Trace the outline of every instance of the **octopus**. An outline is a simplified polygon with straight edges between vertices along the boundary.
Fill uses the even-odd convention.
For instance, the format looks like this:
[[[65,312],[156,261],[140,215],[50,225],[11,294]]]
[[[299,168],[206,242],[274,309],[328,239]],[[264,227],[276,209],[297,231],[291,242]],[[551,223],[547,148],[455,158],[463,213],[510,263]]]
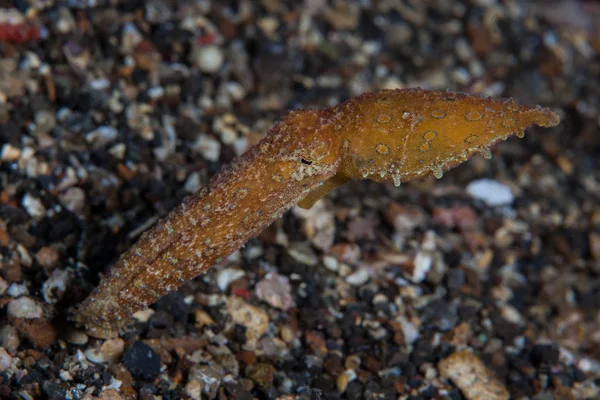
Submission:
[[[327,109],[307,109],[291,111],[275,124],[261,141],[236,159],[212,179],[208,185],[189,197],[165,218],[160,221],[123,254],[89,297],[74,312],[73,319],[93,336],[103,338],[115,337],[124,329],[132,314],[147,307],[169,292],[201,274],[239,248],[250,238],[257,235],[296,204],[308,209],[318,200],[336,188],[354,179],[368,179],[378,182],[390,182],[397,186],[404,182],[432,175],[440,179],[445,172],[477,154],[491,158],[490,146],[513,135],[523,137],[525,129],[534,125],[545,127],[555,127],[560,120],[557,114],[546,108],[518,105],[512,100],[497,100],[461,93],[428,91],[416,88],[389,90],[363,94]]]

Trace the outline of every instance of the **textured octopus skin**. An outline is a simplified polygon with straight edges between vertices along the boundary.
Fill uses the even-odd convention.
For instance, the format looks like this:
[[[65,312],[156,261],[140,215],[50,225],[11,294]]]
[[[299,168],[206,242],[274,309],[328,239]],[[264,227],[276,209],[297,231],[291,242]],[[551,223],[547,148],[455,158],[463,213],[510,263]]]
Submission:
[[[431,175],[441,178],[444,172],[477,154],[491,157],[490,146],[515,134],[522,137],[526,128],[536,124],[543,127],[552,127],[559,123],[559,116],[546,108],[517,105],[513,100],[501,101],[460,93],[427,91],[418,89],[388,90],[360,95],[329,109],[292,111],[273,127],[262,140],[223,169],[207,186],[188,198],[164,219],[142,236],[134,246],[124,253],[96,289],[75,311],[74,320],[85,327],[89,335],[105,338],[117,336],[132,315],[193,278],[203,273],[213,265],[239,248],[250,238],[258,234],[296,204],[306,208],[335,188],[353,179],[366,179],[398,185],[402,182]]]

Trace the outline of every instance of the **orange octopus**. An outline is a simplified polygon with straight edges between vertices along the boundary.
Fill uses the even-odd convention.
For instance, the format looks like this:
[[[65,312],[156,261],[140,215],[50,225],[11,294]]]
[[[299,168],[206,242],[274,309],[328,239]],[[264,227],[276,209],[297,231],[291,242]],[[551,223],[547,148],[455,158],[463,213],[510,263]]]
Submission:
[[[152,229],[144,233],[138,242],[121,256],[109,275],[103,278],[97,289],[80,305],[74,316],[75,322],[85,326],[90,335],[105,338],[117,336],[132,314],[202,273],[239,248],[250,238],[258,234],[294,205],[308,208],[333,189],[353,179],[367,179],[395,184],[430,175],[441,178],[443,173],[478,153],[491,158],[490,146],[515,134],[522,138],[525,129],[535,124],[551,128],[559,123],[558,114],[541,107],[530,108],[515,104],[513,100],[501,101],[466,94],[407,89],[363,94],[329,109],[292,111],[273,127],[262,140],[212,179],[208,186],[191,196]]]

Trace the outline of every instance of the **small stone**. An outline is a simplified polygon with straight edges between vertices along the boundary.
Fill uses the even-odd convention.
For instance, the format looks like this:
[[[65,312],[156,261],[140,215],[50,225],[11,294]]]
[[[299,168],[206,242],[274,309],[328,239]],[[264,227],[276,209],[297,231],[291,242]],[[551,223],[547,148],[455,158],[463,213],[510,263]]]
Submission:
[[[60,258],[59,252],[55,248],[51,247],[44,246],[35,254],[35,258],[38,263],[43,267],[48,270],[53,268],[57,265]]]
[[[273,307],[286,311],[295,305],[294,303],[294,299],[291,293],[291,286],[288,277],[275,273],[268,273],[265,278],[256,284],[256,296],[263,301],[264,301]]]
[[[520,325],[524,325],[524,320],[518,309],[508,304],[501,305],[500,311],[503,318],[513,324]]]
[[[207,312],[203,310],[199,309],[198,308],[195,312],[195,318],[196,322],[195,326],[199,329],[202,329],[204,326],[209,325],[215,325],[215,322]]]
[[[125,343],[121,338],[107,340],[101,345],[99,349],[92,348],[88,349],[84,352],[85,355],[88,360],[95,363],[104,363],[117,362],[120,358],[124,351]]]
[[[217,285],[222,292],[226,292],[231,283],[245,276],[245,272],[243,270],[234,268],[226,268],[219,271],[217,277]]]
[[[54,21],[54,26],[57,31],[62,34],[68,34],[75,30],[77,26],[77,22],[76,22],[75,18],[69,9],[65,7],[62,7],[58,9],[57,17]]]
[[[335,257],[331,256],[324,256],[322,262],[323,260],[323,264],[329,271],[333,272],[337,272],[339,269],[339,263]]]
[[[44,349],[55,343],[57,336],[57,331],[50,321],[44,318],[27,319],[23,318],[11,318],[11,322],[12,324],[22,336],[29,340],[36,348]]]
[[[431,270],[434,260],[433,254],[428,251],[419,251],[416,255],[412,267],[413,267],[410,274],[410,279],[414,282],[418,283],[423,281],[427,276],[428,272]]]
[[[59,199],[66,209],[79,216],[81,216],[84,214],[86,203],[86,198],[85,191],[78,187],[71,187],[63,193],[59,195]]]
[[[423,209],[417,206],[409,204],[400,204],[392,202],[387,207],[385,215],[386,221],[392,225],[397,233],[403,235],[408,235],[415,229],[422,226],[425,226],[427,221],[427,216]]]
[[[20,338],[18,332],[16,328],[10,325],[5,325],[0,331],[0,345],[4,348],[10,352],[16,351],[20,344]]]
[[[359,355],[354,354],[347,357],[344,362],[344,367],[347,369],[357,370],[360,367],[361,363],[361,359]]]
[[[215,162],[219,160],[221,151],[221,143],[214,138],[205,134],[200,134],[196,140],[192,147],[193,150],[201,154],[207,161]]]
[[[553,365],[559,362],[559,357],[560,351],[557,345],[553,344],[537,344],[532,347],[530,354],[530,358],[533,364],[537,367],[539,367],[545,364],[548,365]]]
[[[29,215],[34,218],[41,218],[46,214],[46,210],[43,204],[40,199],[28,193],[23,196],[21,204]]]
[[[217,73],[222,67],[224,60],[224,54],[220,47],[216,45],[207,45],[195,43],[191,53],[191,63],[197,66],[201,72],[212,74]]]
[[[101,126],[88,133],[85,138],[88,143],[93,144],[97,148],[101,148],[113,141],[118,137],[118,132],[115,127],[109,126]]]
[[[154,310],[150,308],[146,308],[148,309],[141,310],[133,314],[133,318],[142,323],[144,323],[148,322],[151,317],[155,314]]]
[[[303,219],[303,229],[304,233],[314,247],[326,252],[332,247],[335,239],[336,226],[334,213],[332,212],[324,201],[318,201],[309,209],[305,209],[298,207],[293,208],[294,215]],[[316,264],[306,264],[308,265],[317,265]]]
[[[284,342],[290,344],[296,337],[296,335],[293,329],[290,325],[282,325],[280,329],[280,335]]]
[[[340,393],[344,393],[346,390],[349,384],[355,380],[357,376],[356,372],[352,369],[347,369],[341,374],[337,377],[336,384],[337,388]]]
[[[69,274],[66,270],[62,270],[56,269],[52,273],[42,286],[42,293],[45,301],[49,304],[55,304],[61,299],[65,292],[67,288],[68,283],[70,279]]]
[[[117,389],[108,389],[101,392],[99,397],[98,400],[125,400],[125,397],[122,396]]]
[[[233,321],[238,324],[246,327],[246,333],[247,345],[254,346],[256,342],[267,330],[270,322],[268,314],[262,309],[247,303],[240,298],[235,296],[231,296],[227,298],[226,308],[227,306],[227,311],[231,316]]]
[[[35,130],[34,134],[38,136],[42,134],[48,134],[56,125],[56,117],[54,112],[46,110],[41,110],[36,112],[34,117],[35,123]]]
[[[83,331],[74,329],[68,330],[65,336],[65,340],[69,343],[77,345],[84,345],[88,342],[89,338],[87,334]]]
[[[438,369],[441,375],[446,378],[451,379],[454,383],[468,400],[486,399],[491,400],[507,400],[509,397],[509,392],[497,379],[492,372],[483,363],[478,357],[468,350],[456,352],[439,362]]]
[[[21,297],[10,301],[8,305],[8,315],[13,318],[34,319],[43,318],[43,309],[41,305],[34,300],[28,297]]]
[[[296,246],[288,249],[288,254],[296,261],[304,265],[313,266],[317,265],[319,261],[318,257],[310,248],[303,246]]]
[[[246,369],[246,374],[259,385],[264,388],[268,388],[272,386],[275,372],[276,372],[275,368],[273,365],[265,363],[257,363],[259,364],[249,365]]]
[[[11,238],[10,237],[9,233],[5,230],[0,228],[0,247],[7,247],[10,243]]]
[[[4,295],[7,291],[9,287],[9,286],[8,282],[1,277],[0,278],[0,295]]]
[[[370,278],[369,271],[365,268],[359,268],[357,271],[346,277],[346,282],[354,286],[360,286],[366,283]]]
[[[11,145],[7,143],[5,143],[0,151],[0,161],[9,162],[13,162],[18,160],[21,154],[21,150],[18,148]]]
[[[233,81],[231,81],[226,84],[225,88],[230,97],[235,101],[239,101],[243,100],[246,96],[246,90],[240,83]]]
[[[201,400],[201,396],[203,388],[202,382],[198,380],[192,380],[187,383],[185,387],[185,391],[186,395],[190,397],[193,400]]]
[[[200,174],[196,172],[192,172],[187,178],[184,184],[184,190],[189,193],[194,193],[200,189],[201,185],[201,183]]]
[[[592,257],[592,259],[596,261],[600,261],[600,234],[592,231],[589,234],[589,241],[590,253]]]
[[[396,335],[394,336],[394,340],[397,344],[402,345],[411,345],[419,339],[419,329],[411,322],[407,318],[403,316],[398,316],[392,323],[392,325],[396,331]]]
[[[0,347],[0,373],[7,371],[10,367],[12,363],[12,358],[8,352],[2,347]]]
[[[157,353],[152,348],[140,341],[136,341],[133,346],[129,347],[125,352],[122,362],[124,366],[128,369],[133,376],[141,379],[150,380],[154,379],[160,373],[160,359]]]
[[[468,194],[477,199],[485,202],[488,206],[493,207],[507,205],[511,205],[514,201],[514,195],[509,187],[497,181],[489,179],[479,179],[481,180],[476,180],[469,183],[466,189]]]
[[[213,399],[216,397],[218,389],[224,377],[224,372],[221,366],[215,362],[208,365],[191,366],[188,378],[189,381],[197,381],[201,382],[202,390],[208,399]]]

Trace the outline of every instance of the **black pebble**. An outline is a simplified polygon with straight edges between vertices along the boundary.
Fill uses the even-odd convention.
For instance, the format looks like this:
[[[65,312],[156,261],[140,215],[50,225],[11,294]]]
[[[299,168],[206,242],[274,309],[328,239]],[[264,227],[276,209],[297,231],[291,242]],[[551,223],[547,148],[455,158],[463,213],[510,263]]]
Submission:
[[[556,345],[548,344],[538,344],[533,346],[531,350],[530,357],[531,361],[535,366],[539,366],[543,364],[548,364],[552,365],[557,363],[559,358],[559,350]]]
[[[157,354],[147,345],[141,342],[137,341],[134,345],[128,348],[125,353],[123,359],[123,364],[133,376],[140,379],[151,380],[155,378],[160,371],[160,360]]]

